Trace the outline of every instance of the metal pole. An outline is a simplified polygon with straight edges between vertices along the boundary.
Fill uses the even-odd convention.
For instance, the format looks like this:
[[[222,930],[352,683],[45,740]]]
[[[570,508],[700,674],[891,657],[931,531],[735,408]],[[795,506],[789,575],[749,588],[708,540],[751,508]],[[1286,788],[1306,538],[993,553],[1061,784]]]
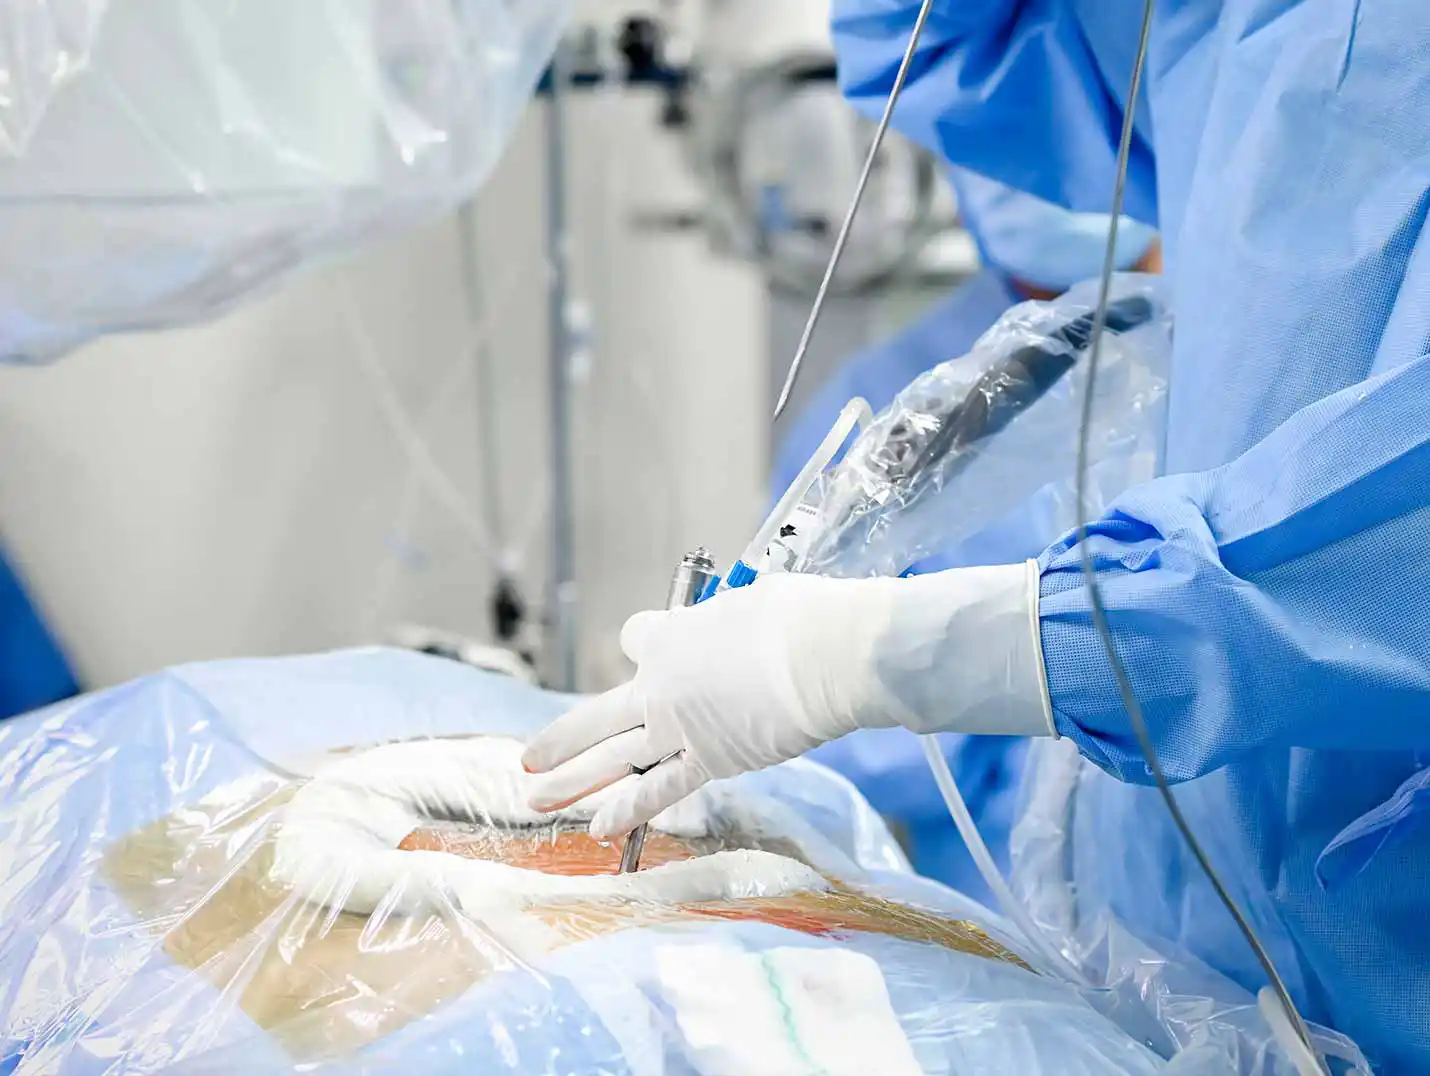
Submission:
[[[568,71],[568,52],[564,39],[557,47],[551,66],[551,91],[546,101],[546,251],[549,275],[549,401],[551,489],[550,584],[548,595],[548,670],[552,686],[563,691],[575,691],[578,659],[576,629],[577,599],[573,518],[574,485],[572,474],[570,375],[571,339],[568,308],[570,281],[568,226],[565,201],[566,161],[564,102]]]

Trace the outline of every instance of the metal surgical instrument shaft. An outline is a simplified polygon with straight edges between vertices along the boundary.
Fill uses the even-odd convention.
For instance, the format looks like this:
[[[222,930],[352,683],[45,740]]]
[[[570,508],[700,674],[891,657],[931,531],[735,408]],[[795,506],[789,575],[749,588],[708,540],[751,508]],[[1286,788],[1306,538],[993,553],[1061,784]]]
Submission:
[[[842,257],[878,154],[903,88],[932,5],[932,0],[923,0],[905,52],[896,75],[882,116],[876,129],[853,195],[837,237],[814,301],[773,413],[773,419],[778,420],[787,405],[810,344],[836,271]]]
[[[717,580],[713,558],[705,548],[701,547],[683,557],[672,578],[667,600],[667,609],[676,609],[694,605],[707,595]],[[638,868],[648,827],[644,822],[628,834],[622,854],[619,870],[622,874],[635,872]],[[633,773],[637,775],[648,771],[633,766]]]

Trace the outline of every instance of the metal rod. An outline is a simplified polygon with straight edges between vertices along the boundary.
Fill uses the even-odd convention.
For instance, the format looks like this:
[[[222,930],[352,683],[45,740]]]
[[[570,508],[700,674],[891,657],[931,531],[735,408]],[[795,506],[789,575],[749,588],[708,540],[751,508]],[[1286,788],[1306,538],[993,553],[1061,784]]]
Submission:
[[[837,237],[814,301],[773,413],[773,419],[777,421],[787,405],[810,344],[836,271],[841,259],[896,105],[900,97],[920,39],[934,0],[923,0],[905,52],[896,75],[882,116],[877,127],[852,198]]]
[[[648,828],[648,823],[642,823],[628,835],[623,850],[618,873],[624,874],[633,873],[638,869]]]
[[[565,40],[558,43],[552,63],[553,87],[546,103],[546,253],[549,275],[549,406],[551,470],[550,589],[547,596],[549,643],[548,673],[553,687],[562,691],[575,691],[578,659],[576,632],[577,598],[574,549],[570,379],[571,336],[569,324],[569,230],[566,211],[566,162],[564,92],[567,53]]]

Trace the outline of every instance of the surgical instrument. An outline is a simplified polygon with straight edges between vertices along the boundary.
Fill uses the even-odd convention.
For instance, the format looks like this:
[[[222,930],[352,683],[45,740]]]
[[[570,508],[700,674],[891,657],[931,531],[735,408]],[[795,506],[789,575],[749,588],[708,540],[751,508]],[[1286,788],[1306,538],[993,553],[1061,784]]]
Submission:
[[[1020,345],[988,367],[972,385],[952,396],[914,394],[897,415],[857,441],[824,489],[819,507],[819,524],[791,571],[822,573],[837,569],[855,546],[873,541],[888,541],[895,521],[918,511],[928,498],[935,497],[980,457],[981,448],[1045,395],[1085,358],[1093,325],[1091,311],[1046,329],[1046,336]],[[1155,303],[1141,295],[1129,295],[1114,302],[1106,313],[1107,331],[1120,335],[1152,323],[1160,313]]]
[[[773,413],[773,420],[778,420],[787,405],[820,317],[836,271],[841,260],[880,149],[902,91],[932,6],[932,0],[923,0],[881,118],[875,131],[850,203],[847,209],[810,312]]]
[[[713,559],[707,549],[701,547],[684,555],[673,575],[667,597],[667,609],[677,609],[694,605],[710,594],[718,580]],[[627,835],[620,862],[619,873],[632,873],[637,870],[649,824],[642,824]],[[632,766],[633,774],[638,775],[648,771]]]

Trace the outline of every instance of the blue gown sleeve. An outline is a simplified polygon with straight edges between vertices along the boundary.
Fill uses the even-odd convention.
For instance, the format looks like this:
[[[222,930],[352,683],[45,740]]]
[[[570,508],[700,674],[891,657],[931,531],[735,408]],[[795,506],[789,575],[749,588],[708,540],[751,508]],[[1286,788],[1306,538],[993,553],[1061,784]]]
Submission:
[[[1110,87],[1072,5],[1054,0],[935,0],[894,118],[894,128],[948,161],[1070,209],[1089,212],[1109,211],[1127,77]],[[855,107],[869,116],[881,116],[920,7],[918,0],[834,0],[832,26],[841,90]],[[1153,155],[1139,130],[1134,137],[1124,212],[1149,224],[1157,221]]]
[[[1424,406],[1430,398],[1430,356],[1424,356],[1305,407],[1241,456],[1210,472],[1169,476],[1128,492],[1089,531],[1087,540],[1117,652],[1125,664],[1165,771],[1171,780],[1190,780],[1266,747],[1372,751],[1430,750],[1430,606],[1425,599],[1430,560],[1430,429]],[[1056,724],[1093,762],[1127,782],[1151,782],[1092,620],[1075,531],[1047,550],[1041,558],[1041,634]]]

